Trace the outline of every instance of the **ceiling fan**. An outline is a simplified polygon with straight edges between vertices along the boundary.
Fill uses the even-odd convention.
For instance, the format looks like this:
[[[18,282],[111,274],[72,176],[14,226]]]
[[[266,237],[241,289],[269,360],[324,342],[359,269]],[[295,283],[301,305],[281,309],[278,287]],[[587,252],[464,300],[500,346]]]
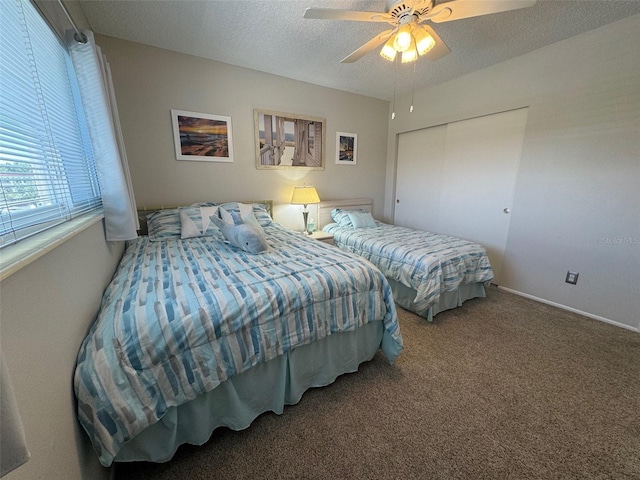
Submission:
[[[402,0],[392,2],[385,12],[355,11],[326,8],[307,8],[304,15],[305,19],[320,19],[371,22],[388,22],[393,28],[381,32],[342,60],[341,63],[351,63],[355,62],[384,43],[380,55],[393,62],[398,52],[402,53],[402,63],[416,61],[419,55],[423,55],[430,60],[434,61],[448,54],[450,50],[430,26],[422,23],[428,20],[438,23],[529,7],[536,3],[536,0],[453,0],[445,2],[437,2],[433,0]]]

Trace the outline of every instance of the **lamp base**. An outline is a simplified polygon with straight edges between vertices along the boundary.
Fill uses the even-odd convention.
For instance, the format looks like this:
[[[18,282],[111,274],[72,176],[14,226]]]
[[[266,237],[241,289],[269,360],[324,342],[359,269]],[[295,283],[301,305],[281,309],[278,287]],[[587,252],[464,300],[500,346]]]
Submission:
[[[304,222],[304,229],[303,234],[308,235],[309,235],[307,224],[308,224],[308,215],[309,213],[307,209],[306,210],[306,205],[303,207],[305,207],[303,211],[302,210]]]

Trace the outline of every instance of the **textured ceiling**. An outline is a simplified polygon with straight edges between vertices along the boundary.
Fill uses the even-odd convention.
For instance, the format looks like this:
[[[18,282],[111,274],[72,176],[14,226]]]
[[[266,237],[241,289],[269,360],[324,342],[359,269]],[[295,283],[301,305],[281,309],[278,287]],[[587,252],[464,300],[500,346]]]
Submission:
[[[395,65],[379,57],[378,48],[353,64],[341,64],[340,60],[389,26],[385,23],[374,23],[303,19],[306,7],[375,11],[387,11],[387,1],[317,0],[200,0],[79,0],[94,31],[98,33],[279,75],[307,82],[387,100],[392,99],[395,82],[398,95],[409,93],[414,82],[416,90],[432,86],[632,15],[640,13],[640,0],[539,0],[533,7],[444,23],[429,23],[451,50],[450,54],[434,62],[421,58],[415,64]]]

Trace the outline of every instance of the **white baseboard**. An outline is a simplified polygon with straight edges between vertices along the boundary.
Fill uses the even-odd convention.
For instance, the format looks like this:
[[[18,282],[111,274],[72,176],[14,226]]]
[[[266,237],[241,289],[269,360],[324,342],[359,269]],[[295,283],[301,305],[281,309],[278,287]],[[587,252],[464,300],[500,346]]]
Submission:
[[[586,312],[570,307],[521,292],[502,286],[498,286],[498,288],[511,293],[537,301],[546,304],[591,318],[600,321],[607,323],[636,332],[640,332],[640,329],[614,321],[610,319]]]

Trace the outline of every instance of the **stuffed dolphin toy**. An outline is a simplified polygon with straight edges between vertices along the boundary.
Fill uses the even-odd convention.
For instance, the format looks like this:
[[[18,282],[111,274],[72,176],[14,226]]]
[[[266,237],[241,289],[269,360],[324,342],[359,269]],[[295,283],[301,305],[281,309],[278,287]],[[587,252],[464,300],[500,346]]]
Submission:
[[[243,250],[249,253],[255,254],[268,250],[268,245],[266,240],[259,231],[252,226],[245,223],[233,224],[225,223],[216,215],[212,215],[210,219],[221,231],[226,240],[234,246]],[[239,220],[239,216],[234,216],[235,221]]]

